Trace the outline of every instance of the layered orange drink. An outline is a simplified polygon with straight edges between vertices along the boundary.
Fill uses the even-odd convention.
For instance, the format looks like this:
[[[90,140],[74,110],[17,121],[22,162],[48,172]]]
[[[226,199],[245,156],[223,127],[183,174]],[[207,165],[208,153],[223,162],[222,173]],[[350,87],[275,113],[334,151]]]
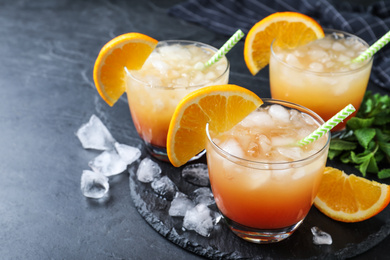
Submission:
[[[225,56],[220,61],[205,69],[201,70],[196,68],[197,63],[206,63],[217,51],[214,47],[198,42],[179,40],[171,40],[169,41],[160,41],[154,50],[150,55],[140,70],[127,71],[126,90],[127,96],[132,118],[137,131],[139,135],[144,141],[151,154],[160,159],[167,160],[166,149],[167,132],[172,115],[179,101],[186,95],[194,90],[210,85],[227,84],[229,75],[229,63]]]
[[[302,147],[296,145],[296,142],[310,134],[324,122],[317,114],[306,108],[292,103],[270,99],[263,99],[264,104],[231,129],[225,132],[217,134],[207,130],[208,139],[206,148],[207,162],[209,169],[210,182],[217,206],[225,218],[232,231],[242,238],[257,243],[267,243],[279,241],[290,236],[301,223],[309,211],[316,196],[326,162],[330,138],[328,133],[315,142]]]
[[[330,30],[324,29],[325,37],[311,42],[309,44],[291,49],[277,47],[277,39],[271,48],[270,67],[270,81],[272,98],[284,100],[303,105],[319,114],[325,121],[329,119],[347,105],[351,104],[358,110],[366,90],[370,75],[372,64],[372,58],[364,62],[355,63],[351,61],[368,48],[368,44],[361,39],[351,34],[335,30]],[[333,131],[342,130],[345,126],[346,121],[333,128]]]

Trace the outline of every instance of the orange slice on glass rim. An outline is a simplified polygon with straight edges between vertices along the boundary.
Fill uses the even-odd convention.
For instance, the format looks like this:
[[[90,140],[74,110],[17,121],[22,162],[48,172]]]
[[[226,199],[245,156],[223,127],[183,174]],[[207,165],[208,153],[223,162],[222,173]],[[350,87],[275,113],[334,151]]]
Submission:
[[[378,214],[389,204],[390,198],[390,186],[383,184],[353,175],[354,174],[349,175],[342,171],[331,167],[326,167],[324,173],[322,181],[320,185],[318,194],[314,201],[314,205],[323,213],[334,220],[345,222],[359,222],[370,218]]]
[[[245,88],[235,85],[227,84],[225,85],[218,85],[201,88],[192,92],[183,98],[176,108],[170,123],[167,139],[167,153],[170,161],[174,166],[178,167],[184,164],[200,152],[206,148],[206,126],[209,122],[209,128],[211,132],[220,133],[228,130],[238,123],[263,103],[263,102],[256,94]]]
[[[257,23],[251,28],[246,37],[244,47],[244,58],[247,66],[252,75],[255,75],[264,67],[269,64],[271,43],[275,40],[276,44],[283,48],[294,48],[298,46],[304,45],[311,41],[324,37],[324,33],[322,27],[313,19],[303,14],[295,12],[277,12],[266,17]]]
[[[144,63],[156,46],[158,41],[144,34],[131,32],[118,36],[108,42],[102,47],[94,65],[93,76],[96,88],[101,97],[105,100],[108,105],[113,106],[120,97],[125,91],[126,76],[125,67],[129,70],[137,70],[141,69]]]

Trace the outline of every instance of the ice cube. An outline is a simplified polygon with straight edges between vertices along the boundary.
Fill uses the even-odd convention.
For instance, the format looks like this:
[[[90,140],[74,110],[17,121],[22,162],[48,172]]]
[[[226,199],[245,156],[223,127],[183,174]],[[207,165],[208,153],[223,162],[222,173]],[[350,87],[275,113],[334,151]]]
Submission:
[[[172,66],[170,66],[165,62],[159,59],[154,59],[152,62],[153,67],[158,71],[159,71],[161,75],[166,75],[169,69],[170,71],[171,67]]]
[[[210,188],[206,187],[202,187],[193,191],[189,196],[195,203],[196,204],[200,204],[211,205],[215,203],[214,197],[212,192]]]
[[[107,193],[109,189],[109,187],[108,178],[102,174],[88,170],[84,170],[81,177],[81,190],[84,196],[90,198],[96,198],[96,199],[104,197]]]
[[[311,49],[308,53],[309,57],[310,55],[311,60],[318,60],[328,57],[328,53],[325,51],[321,49]]]
[[[319,46],[324,49],[327,50],[331,48],[332,46],[332,42],[329,40],[324,39],[320,41],[318,41],[318,46]]]
[[[184,217],[183,222],[183,228],[187,229],[188,230],[193,230],[197,233],[205,237],[208,237],[213,229],[213,220],[211,215],[211,211],[206,205],[202,204],[198,204],[193,208],[187,211]]]
[[[286,57],[286,63],[287,63],[292,66],[299,68],[303,67],[302,66],[302,65],[297,57],[293,54],[288,54]]]
[[[84,124],[77,130],[76,135],[80,141],[84,149],[106,150],[113,148],[113,144],[116,142],[109,131],[99,118],[95,115],[92,115],[87,123]]]
[[[272,145],[271,147],[271,142],[268,137],[264,135],[260,135],[258,136],[259,142],[259,144],[264,154],[266,154],[271,151]]]
[[[159,179],[154,179],[151,184],[151,186],[154,192],[166,199],[169,200],[173,200],[177,190],[177,186],[166,176],[164,176]]]
[[[324,65],[318,62],[313,62],[311,63],[310,63],[309,67],[311,71],[320,72],[322,72],[324,69]]]
[[[274,169],[272,172],[272,177],[274,180],[281,181],[286,181],[290,179],[293,174],[293,169],[291,168],[287,168],[289,169]]]
[[[277,120],[283,122],[289,122],[290,118],[290,115],[287,109],[286,109],[280,105],[275,104],[270,106],[268,111],[270,116],[275,120]]]
[[[295,168],[292,177],[293,180],[297,180],[305,176],[306,174],[305,169],[303,168]]]
[[[168,212],[170,216],[179,216],[184,217],[187,210],[192,209],[195,205],[184,193],[178,192],[177,192],[173,200],[172,201]]]
[[[296,147],[292,146],[293,147],[277,147],[276,150],[277,151],[283,156],[289,159],[296,160],[302,158],[302,151],[300,147]]]
[[[332,239],[331,235],[325,232],[318,228],[318,227],[315,226],[311,228],[311,231],[313,235],[313,243],[316,245],[331,245],[332,243]]]
[[[263,111],[256,111],[254,112],[253,112],[244,119],[246,120],[241,121],[240,124],[245,127],[251,127],[259,125],[266,126],[272,126],[274,123],[271,117],[267,112]]]
[[[115,145],[114,145],[117,152],[123,161],[128,165],[129,165],[135,161],[141,156],[141,152],[138,148],[122,144],[116,142]]]
[[[242,158],[244,156],[244,152],[238,142],[234,139],[229,139],[221,144],[220,147],[228,153],[235,156]]]
[[[335,51],[341,52],[345,52],[347,49],[344,45],[338,42],[334,42],[332,46],[332,49]]]
[[[160,166],[149,158],[144,158],[141,162],[138,168],[137,173],[137,179],[142,182],[147,183],[152,182],[154,179],[159,177],[161,173],[161,169]]]
[[[108,150],[103,152],[88,163],[88,164],[92,169],[95,173],[96,172],[100,173],[106,176],[111,176],[122,173],[127,168],[127,164],[124,162],[116,151],[112,149],[113,150]]]
[[[342,54],[340,54],[337,59],[338,61],[343,63],[344,62],[350,61],[352,59],[347,56]]]
[[[198,163],[194,164],[191,164],[184,167],[182,171],[182,176],[186,181],[195,185],[202,186],[206,186],[210,185],[207,165],[203,163]]]
[[[284,146],[288,145],[293,144],[295,140],[291,137],[275,136],[271,138],[271,142],[272,146]]]

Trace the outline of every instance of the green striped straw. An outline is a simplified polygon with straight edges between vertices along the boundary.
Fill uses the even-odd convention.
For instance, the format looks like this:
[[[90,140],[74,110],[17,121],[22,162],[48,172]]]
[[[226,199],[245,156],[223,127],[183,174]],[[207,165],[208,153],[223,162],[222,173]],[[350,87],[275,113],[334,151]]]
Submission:
[[[356,110],[352,104],[349,104],[343,109],[330,119],[322,125],[312,133],[297,143],[299,146],[303,146],[311,143],[317,140],[332,129],[350,115]]]
[[[239,28],[230,38],[206,63],[199,63],[195,65],[195,69],[201,70],[205,69],[214,64],[217,62],[229,52],[234,46],[244,35],[244,34]]]
[[[389,43],[390,39],[390,31],[389,31],[365,51],[362,53],[356,58],[351,61],[354,62],[361,62],[366,60],[371,57],[388,43]]]

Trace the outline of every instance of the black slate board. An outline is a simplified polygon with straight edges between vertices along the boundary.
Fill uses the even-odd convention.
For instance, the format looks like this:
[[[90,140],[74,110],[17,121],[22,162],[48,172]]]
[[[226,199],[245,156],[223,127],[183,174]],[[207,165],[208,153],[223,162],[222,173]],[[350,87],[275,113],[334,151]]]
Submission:
[[[257,245],[243,240],[234,235],[222,221],[217,224],[209,237],[204,237],[192,231],[183,231],[182,226],[182,218],[168,216],[170,202],[160,197],[154,192],[149,184],[142,183],[137,180],[136,173],[139,161],[129,168],[129,180],[131,197],[139,213],[156,231],[170,241],[191,252],[210,259],[275,259],[343,259],[359,255],[375,246],[390,234],[390,211],[389,207],[371,219],[357,223],[344,223],[335,221],[325,216],[313,206],[303,223],[291,237],[278,243]],[[167,175],[177,186],[181,192],[188,194],[200,187],[190,184],[180,177],[182,168],[176,168],[167,163],[150,158],[158,163],[162,169],[162,175]],[[315,225],[332,236],[333,241],[332,245],[314,245],[312,241],[312,235],[310,230]],[[346,172],[350,172],[354,170],[344,165],[340,166],[336,164],[340,168],[347,167]],[[204,157],[193,163],[206,162]],[[333,162],[328,162],[328,166],[335,166]]]

